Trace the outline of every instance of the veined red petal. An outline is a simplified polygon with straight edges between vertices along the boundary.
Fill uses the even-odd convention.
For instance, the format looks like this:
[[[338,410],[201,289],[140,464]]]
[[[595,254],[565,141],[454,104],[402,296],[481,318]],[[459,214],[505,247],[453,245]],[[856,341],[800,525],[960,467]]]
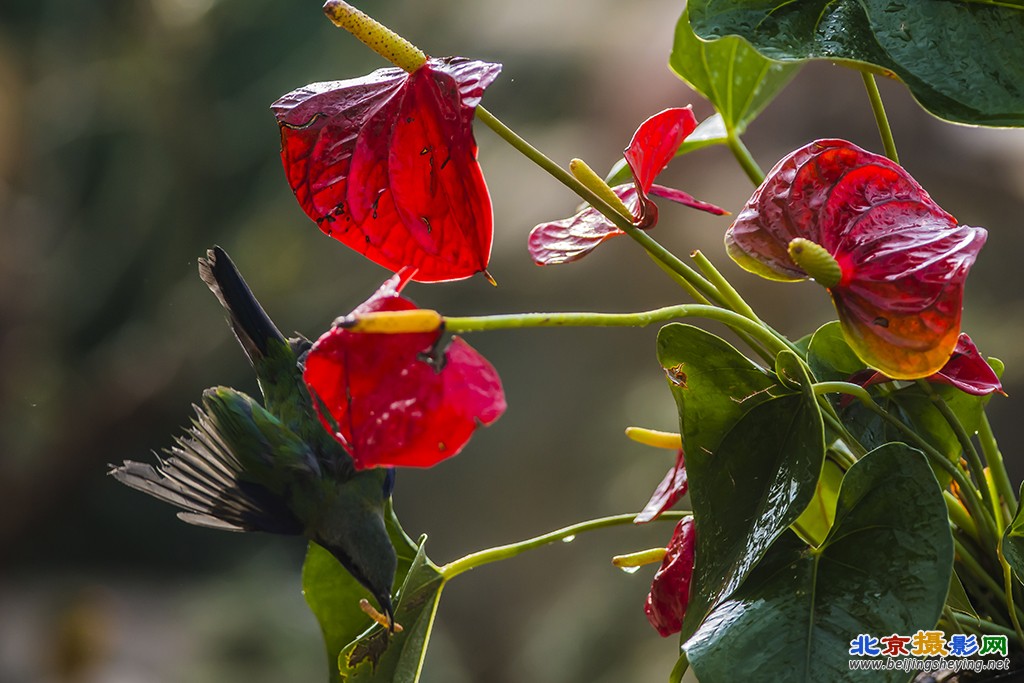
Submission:
[[[645,612],[649,621],[662,637],[667,637],[680,631],[688,604],[695,557],[695,526],[692,516],[680,520],[676,527],[661,566],[655,574],[650,592],[645,603]]]
[[[632,214],[634,227],[647,230],[657,224],[658,208],[648,196],[648,192],[688,206],[720,215],[726,212],[716,206],[696,200],[685,192],[652,184],[654,179],[669,163],[684,140],[696,127],[697,123],[690,107],[665,110],[649,118],[638,128],[624,154],[634,178],[633,185],[617,185],[611,189],[625,204]],[[587,207],[572,217],[535,226],[531,232],[528,241],[529,252],[538,265],[560,264],[580,259],[608,239],[624,234],[597,210]]]
[[[358,469],[385,466],[428,467],[456,454],[465,446],[476,427],[493,423],[507,407],[500,379],[492,365],[461,339],[456,339],[441,353],[436,348],[442,332],[394,334],[353,333],[336,326],[320,337],[308,353],[303,378],[315,400],[324,427],[347,449]],[[416,309],[414,304],[398,294],[408,273],[397,274],[369,299],[354,311],[358,314]]]
[[[981,355],[975,344],[966,333],[961,333],[953,353],[941,370],[925,379],[931,382],[947,384],[955,387],[968,394],[976,396],[984,396],[995,392],[1004,393],[1000,380],[993,369]],[[892,381],[892,379],[879,372],[875,372],[862,382],[857,377],[849,380],[858,383],[865,387],[876,384]]]
[[[638,127],[629,145],[624,152],[624,157],[631,170],[638,188],[644,194],[648,193],[655,179],[668,165],[685,139],[697,127],[697,122],[690,106],[683,108],[670,108],[651,116]]]
[[[570,262],[582,258],[595,249],[603,242],[624,233],[593,207],[588,206],[570,218],[538,225],[531,230],[528,240],[528,251],[537,265],[552,265]],[[611,189],[633,213],[637,213],[638,201],[637,189],[632,185],[619,185]]]
[[[322,231],[395,272],[405,266],[417,267],[416,281],[439,281],[465,278],[485,269],[490,255],[493,227],[490,199],[477,159],[471,124],[475,107],[486,87],[499,75],[500,65],[458,58],[432,59],[411,75],[397,69],[383,69],[360,79],[313,84],[282,97],[272,107],[282,130],[282,158],[287,178],[301,206]]]
[[[655,520],[664,512],[672,507],[688,491],[688,482],[683,451],[679,449],[675,463],[658,486],[646,506],[634,519],[634,523],[639,524]]]
[[[864,363],[896,379],[921,378],[936,372],[949,359],[959,334],[963,289],[967,275],[987,237],[985,229],[958,225],[903,168],[888,159],[841,140],[818,140],[790,154],[774,167],[726,233],[728,253],[744,268],[773,280],[799,280],[808,275],[789,258],[789,242],[799,236],[821,245],[840,264],[841,282],[830,289],[848,342]]]

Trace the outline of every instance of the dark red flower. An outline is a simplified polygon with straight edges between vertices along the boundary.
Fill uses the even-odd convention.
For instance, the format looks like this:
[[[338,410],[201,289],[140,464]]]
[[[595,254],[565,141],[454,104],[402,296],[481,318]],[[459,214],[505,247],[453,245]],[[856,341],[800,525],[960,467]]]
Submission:
[[[998,392],[1004,394],[1000,379],[992,368],[981,355],[971,338],[965,333],[960,333],[954,352],[941,370],[925,379],[931,382],[951,385],[970,395],[983,396]],[[861,385],[865,387],[875,384],[892,381],[892,379],[879,372],[875,372]]]
[[[282,142],[281,156],[287,179],[304,211],[326,233],[393,272],[409,265],[417,269],[414,279],[426,282],[461,279],[486,270],[491,250],[493,221],[490,197],[476,157],[477,148],[472,131],[472,119],[482,94],[500,72],[501,65],[455,57],[429,60],[411,74],[396,68],[381,69],[361,78],[311,84],[283,96],[271,106],[280,126]]]
[[[655,574],[650,592],[645,603],[645,611],[649,621],[662,637],[667,637],[680,631],[688,603],[695,558],[695,530],[693,518],[688,517],[681,520],[676,527],[661,566]]]
[[[664,512],[672,507],[688,491],[688,482],[683,451],[679,448],[675,463],[658,486],[646,506],[634,519],[634,523],[640,524],[655,520]]]
[[[437,348],[442,331],[396,334],[350,332],[337,325],[320,337],[308,353],[303,377],[318,406],[324,427],[348,450],[358,469],[386,466],[428,467],[457,454],[465,445],[478,425],[491,425],[507,407],[499,376],[491,364],[460,338],[454,338],[443,352]],[[417,306],[399,294],[409,277],[406,271],[391,277],[374,295],[351,313],[356,316],[374,312],[413,310]]]
[[[638,228],[647,229],[656,225],[658,216],[657,207],[648,194],[659,196],[688,206],[719,215],[727,213],[718,207],[695,199],[686,192],[654,184],[654,179],[666,167],[686,138],[696,127],[697,123],[690,107],[667,109],[649,118],[638,128],[624,154],[633,176],[634,183],[614,186],[612,190],[623,202],[632,214],[634,223]],[[589,253],[603,242],[624,233],[593,207],[587,207],[570,218],[538,225],[531,231],[528,242],[529,252],[538,265],[560,264],[577,260]]]
[[[984,229],[957,225],[955,218],[941,209],[900,165],[842,140],[818,140],[784,157],[770,172],[725,235],[728,252],[742,267],[770,279],[793,281],[807,278],[809,272],[795,262],[790,252],[797,237],[815,244],[834,259],[835,282],[821,281],[831,292],[847,342],[866,364],[896,379],[914,379],[934,374],[948,361],[959,336],[963,290],[966,277],[988,235]]]

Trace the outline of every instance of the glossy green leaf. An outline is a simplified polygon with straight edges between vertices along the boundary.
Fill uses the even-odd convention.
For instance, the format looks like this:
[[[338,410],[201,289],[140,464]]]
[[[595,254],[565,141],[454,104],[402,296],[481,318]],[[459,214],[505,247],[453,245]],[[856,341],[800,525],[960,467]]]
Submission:
[[[1005,530],[1000,543],[1000,551],[1020,583],[1024,583],[1024,505],[1019,505],[1014,517]],[[1024,496],[1024,484],[1022,484],[1020,494]]]
[[[721,339],[692,326],[675,324],[664,327],[659,335],[659,359],[667,373],[680,412],[690,491],[696,527],[697,549],[690,601],[683,627],[684,636],[696,628],[705,614],[740,585],[771,543],[799,517],[813,497],[824,457],[824,430],[821,416],[806,373],[799,376],[800,393],[788,393],[770,376]],[[799,364],[793,364],[793,372],[801,373]]]
[[[839,321],[832,321],[819,328],[813,335],[809,343],[807,361],[817,381],[848,381],[852,375],[866,369],[865,364],[856,355],[846,340]]]
[[[813,59],[847,62],[862,70],[893,74],[905,83],[919,103],[932,114],[948,120],[979,125],[1024,126],[1024,4],[1018,1],[984,2],[973,0],[931,0],[894,3],[890,0],[692,0],[688,3],[693,29],[701,38],[712,39],[733,35],[743,36],[767,58],[789,61]]]
[[[337,663],[339,652],[354,641],[372,625],[372,621],[359,607],[360,599],[374,600],[369,592],[358,583],[327,550],[314,543],[310,542],[302,572],[303,595],[319,623],[324,637],[331,681],[340,681]],[[389,500],[385,510],[385,523],[397,554],[396,588],[404,582],[418,550],[417,545],[403,532]]]
[[[684,155],[712,145],[723,144],[727,143],[727,133],[721,115],[716,113],[698,124],[697,128],[686,138],[675,153],[675,157]],[[623,157],[614,164],[606,179],[607,184],[611,186],[632,182],[632,174],[626,161]]]
[[[953,610],[954,614],[959,613],[978,619],[980,618],[969,598],[963,585],[955,569],[951,574],[950,586],[947,596],[946,603],[951,610]]]
[[[812,542],[819,543],[826,537],[834,521],[838,495],[844,473],[840,467],[832,460],[826,459],[812,500],[801,514],[796,523],[796,527]]]
[[[744,40],[734,37],[726,37],[709,42],[697,38],[691,27],[688,13],[685,8],[677,24],[669,66],[682,80],[712,103],[721,116],[726,130],[731,130],[736,134],[742,134],[750,123],[797,73],[800,65],[786,64],[763,57]]]
[[[889,444],[866,455],[847,472],[840,493],[835,525],[820,548],[810,548],[791,532],[779,538],[744,584],[730,598],[716,608],[683,647],[696,676],[704,683],[756,680],[816,683],[820,681],[906,681],[907,672],[850,671],[849,643],[862,633],[877,637],[894,633],[906,634],[934,627],[941,613],[950,583],[954,547],[940,490],[922,454],[902,444]]]
[[[688,466],[692,458],[706,457],[716,449],[721,441],[742,415],[761,402],[785,393],[773,376],[747,358],[723,339],[694,326],[678,323],[665,325],[659,332],[657,344],[658,359],[665,371],[681,417],[681,425]]]
[[[425,535],[421,539],[414,558],[396,597],[395,619],[404,629],[391,635],[382,627],[375,624],[342,650],[337,662],[343,683],[415,683],[419,680],[440,596],[445,580],[439,570],[426,556],[424,549]]]

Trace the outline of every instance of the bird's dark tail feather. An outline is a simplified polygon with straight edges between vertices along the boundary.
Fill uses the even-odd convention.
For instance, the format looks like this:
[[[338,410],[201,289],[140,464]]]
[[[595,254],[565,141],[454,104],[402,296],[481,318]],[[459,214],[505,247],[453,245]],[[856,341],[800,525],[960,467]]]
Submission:
[[[201,408],[196,407],[197,417],[185,435],[176,439],[176,445],[167,451],[168,457],[160,460],[157,466],[125,460],[122,466],[113,466],[109,473],[122,483],[182,509],[177,517],[194,525],[233,531],[261,531],[284,534],[301,534],[304,527],[287,508],[281,499],[257,484],[240,480],[241,466],[224,443],[213,424]]]
[[[268,353],[268,341],[274,340],[283,345],[287,343],[281,332],[277,328],[256,299],[225,251],[217,245],[207,251],[207,257],[199,259],[199,271],[201,277],[229,313],[231,326],[235,334],[250,360],[254,364]]]

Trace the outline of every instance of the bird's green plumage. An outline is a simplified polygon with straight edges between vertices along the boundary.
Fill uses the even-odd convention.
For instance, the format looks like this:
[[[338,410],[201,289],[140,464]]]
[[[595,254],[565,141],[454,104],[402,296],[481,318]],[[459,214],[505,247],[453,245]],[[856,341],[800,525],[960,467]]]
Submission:
[[[266,314],[224,251],[215,246],[199,264],[200,275],[227,311],[230,325],[254,368],[263,397],[263,404],[234,389],[219,386],[205,391],[193,425],[157,466],[128,461],[110,472],[121,482],[181,508],[180,518],[191,523],[233,530],[302,534],[330,551],[345,568],[375,596],[386,615],[391,616],[390,596],[397,560],[383,521],[386,471],[379,469],[357,471],[345,450],[322,426],[302,378],[302,356],[311,344],[303,338],[286,339]]]

